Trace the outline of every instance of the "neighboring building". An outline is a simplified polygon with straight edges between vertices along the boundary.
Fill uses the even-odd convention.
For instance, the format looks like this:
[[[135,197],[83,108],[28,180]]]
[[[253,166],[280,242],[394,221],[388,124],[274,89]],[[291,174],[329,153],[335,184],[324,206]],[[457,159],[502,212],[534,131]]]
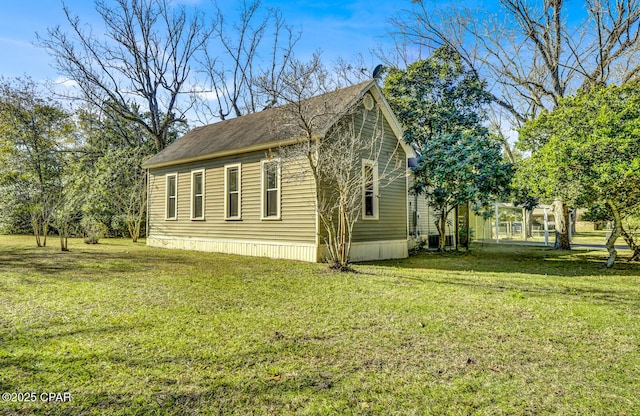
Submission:
[[[146,162],[144,166],[148,171],[148,211],[147,244],[151,246],[319,262],[324,258],[323,232],[316,210],[316,186],[306,159],[278,161],[278,149],[299,143],[299,135],[284,133],[279,110],[270,109],[194,129]],[[408,256],[409,228],[408,160],[416,155],[404,142],[400,126],[375,82],[370,81],[306,100],[304,104],[342,109],[335,117],[327,118],[326,127],[315,133],[321,141],[325,131],[348,112],[357,114],[366,121],[366,114],[375,108],[381,114],[384,134],[380,136],[380,152],[376,163],[364,154],[360,166],[353,167],[362,177],[362,213],[353,230],[351,257],[353,261],[401,258]],[[378,187],[379,168],[396,164],[402,173],[384,187]]]

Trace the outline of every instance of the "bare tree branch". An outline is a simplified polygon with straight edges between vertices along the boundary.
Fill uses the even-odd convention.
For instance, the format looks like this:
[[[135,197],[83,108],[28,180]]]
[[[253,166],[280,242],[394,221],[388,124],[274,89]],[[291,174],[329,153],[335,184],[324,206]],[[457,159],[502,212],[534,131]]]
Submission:
[[[222,47],[222,54],[215,55],[214,49],[209,45],[201,62],[206,88],[214,93],[215,99],[201,98],[198,102],[198,115],[203,122],[210,122],[214,119],[224,120],[230,117],[236,117],[262,110],[274,106],[277,101],[274,93],[265,93],[264,83],[270,83],[267,91],[278,91],[283,73],[293,55],[293,50],[301,35],[286,24],[281,12],[277,9],[268,9],[263,13],[260,0],[243,1],[237,22],[231,24],[218,7],[214,33],[214,37]]]
[[[106,27],[106,40],[85,28],[78,17],[64,4],[63,8],[72,32],[68,33],[60,27],[50,28],[45,36],[38,36],[38,43],[54,57],[56,67],[61,74],[76,82],[82,94],[68,98],[84,100],[100,108],[107,108],[123,118],[135,122],[148,132],[154,138],[157,150],[162,150],[167,144],[168,132],[173,125],[186,122],[185,114],[193,103],[178,99],[185,91],[193,59],[210,35],[210,30],[205,29],[200,15],[189,18],[184,8],[174,7],[165,0],[117,0],[110,2],[98,0],[95,7]],[[132,112],[133,104],[140,105],[145,111]]]
[[[460,5],[439,7],[425,1],[414,1],[415,6],[400,17],[390,20],[395,29],[392,34],[398,41],[430,50],[446,44],[454,48],[463,56],[467,65],[493,85],[494,103],[507,111],[520,123],[535,116],[541,111],[555,108],[560,98],[577,89],[610,82],[623,82],[637,78],[640,71],[640,2],[636,0],[587,0],[586,7],[587,18],[577,23],[568,23],[569,9],[577,5],[561,0],[547,0],[540,2],[529,0],[501,0],[499,13],[491,13],[483,9],[473,9]]]

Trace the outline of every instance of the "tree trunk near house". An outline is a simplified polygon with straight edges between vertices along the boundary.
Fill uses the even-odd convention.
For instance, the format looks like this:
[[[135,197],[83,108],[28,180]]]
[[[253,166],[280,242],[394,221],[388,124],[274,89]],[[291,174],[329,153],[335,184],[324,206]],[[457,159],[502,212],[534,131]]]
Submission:
[[[146,175],[141,175],[138,185],[130,191],[129,202],[126,208],[127,210],[125,220],[128,230],[133,242],[137,242],[141,235],[142,224],[143,224],[145,218],[147,203],[147,180]]]
[[[347,239],[347,214],[344,206],[341,202],[339,213],[340,220],[339,227],[339,233],[340,237],[339,244],[339,256],[340,268],[342,269],[347,267],[348,260]]]

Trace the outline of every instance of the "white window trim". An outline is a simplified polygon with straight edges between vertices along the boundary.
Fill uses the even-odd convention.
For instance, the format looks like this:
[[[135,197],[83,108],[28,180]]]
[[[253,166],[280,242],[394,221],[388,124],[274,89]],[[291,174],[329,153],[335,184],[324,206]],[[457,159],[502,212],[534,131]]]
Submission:
[[[281,192],[282,194],[281,185],[281,167],[279,158],[275,158],[273,159],[265,159],[261,160],[261,206],[261,211],[260,216],[261,220],[269,221],[270,220],[281,220]],[[265,165],[269,163],[276,163],[277,169],[277,173],[276,177],[277,183],[277,215],[273,216],[265,216],[266,204],[266,188]]]
[[[224,165],[224,216],[225,220],[240,220],[242,217],[242,174],[241,163],[235,164]],[[229,216],[229,208],[228,204],[229,198],[229,194],[228,171],[235,168],[237,168],[238,172],[238,216]]]
[[[379,220],[379,195],[378,172],[378,165],[375,161],[366,159],[362,159],[362,167],[361,171],[362,181],[362,219],[368,221],[372,221]],[[365,167],[372,167],[373,177],[373,216],[367,216],[366,212],[365,185],[366,187],[365,178]]]
[[[176,173],[165,174],[165,220],[178,220],[178,203],[177,205],[178,199],[178,174]],[[169,184],[169,180],[172,176],[175,180],[175,217],[169,217]]]
[[[206,195],[206,190],[205,169],[191,170],[191,186],[190,201],[191,199],[190,208],[190,220],[205,220],[205,209],[206,205],[205,201]],[[202,217],[194,217],[194,202],[195,198],[194,191],[194,176],[199,173],[203,174],[202,175]]]

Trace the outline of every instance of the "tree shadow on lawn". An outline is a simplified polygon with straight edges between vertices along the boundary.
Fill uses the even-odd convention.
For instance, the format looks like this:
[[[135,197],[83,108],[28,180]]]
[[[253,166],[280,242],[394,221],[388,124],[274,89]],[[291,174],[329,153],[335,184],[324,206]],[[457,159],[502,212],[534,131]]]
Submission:
[[[30,276],[38,275],[48,277],[69,277],[80,280],[97,280],[103,275],[114,276],[110,273],[136,272],[147,271],[156,264],[167,259],[151,256],[140,257],[140,254],[131,254],[124,252],[116,252],[97,250],[86,251],[82,250],[75,250],[67,252],[55,251],[46,248],[30,249],[17,248],[8,250],[0,250],[0,273],[20,273],[22,283],[32,283],[43,284],[42,280],[33,280]]]
[[[553,282],[549,284],[543,284],[523,281],[513,282],[478,280],[470,278],[459,278],[451,276],[436,278],[431,277],[422,279],[414,277],[403,276],[403,279],[425,282],[426,281],[443,285],[468,288],[487,293],[498,293],[509,294],[515,299],[524,299],[530,296],[559,296],[569,299],[589,299],[595,303],[603,303],[628,306],[640,310],[640,289],[632,290],[628,286],[624,289],[608,289],[598,286],[579,284],[565,284]]]
[[[613,268],[607,269],[605,265],[607,255],[606,251],[593,251],[576,249],[568,251],[560,251],[547,248],[528,247],[494,246],[483,247],[479,246],[467,251],[438,253],[434,252],[422,252],[405,259],[363,263],[410,269],[444,270],[449,271],[524,274],[547,276],[568,277],[588,276],[619,277],[625,276],[634,277],[640,277],[640,263],[629,263],[624,256],[620,256]]]
[[[36,414],[84,414],[88,411],[97,409],[110,414],[125,410],[134,414],[160,413],[165,414],[189,414],[195,409],[206,409],[222,413],[226,413],[242,407],[264,406],[277,408],[287,402],[286,397],[303,392],[307,394],[320,393],[331,388],[342,381],[342,376],[328,370],[310,369],[275,375],[270,369],[272,362],[278,362],[280,356],[288,350],[288,344],[274,345],[262,342],[219,362],[192,352],[188,353],[140,351],[129,351],[125,349],[113,349],[106,353],[96,354],[89,350],[83,350],[63,357],[36,353],[38,344],[47,343],[58,337],[94,336],[98,337],[118,333],[127,334],[133,330],[140,331],[138,327],[124,325],[108,326],[73,330],[53,330],[49,327],[40,327],[45,333],[34,331],[25,332],[21,336],[3,340],[0,332],[0,341],[9,347],[16,345],[21,347],[25,344],[33,346],[30,352],[0,357],[0,369],[13,368],[29,380],[48,379],[43,373],[56,373],[58,378],[66,374],[77,377],[76,383],[84,377],[110,380],[115,375],[106,373],[113,367],[120,368],[121,374],[145,374],[145,383],[136,392],[109,391],[110,387],[103,388],[87,379],[86,384],[72,385],[73,402],[58,408],[39,407],[37,402],[31,410]],[[24,388],[25,381],[0,378],[0,391],[19,391]],[[192,374],[190,392],[180,388],[181,369],[200,369]],[[53,391],[57,388],[46,386]]]
[[[25,328],[16,333],[13,329],[0,327],[0,344],[9,352],[0,358],[0,373],[10,368],[18,369],[20,373],[26,375],[30,374],[34,376],[44,372],[59,372],[61,367],[70,366],[77,369],[78,362],[89,360],[102,360],[89,349],[85,349],[81,352],[76,351],[59,356],[52,356],[49,352],[41,353],[37,351],[41,348],[47,352],[51,343],[64,339],[73,340],[79,337],[89,337],[97,339],[114,336],[114,334],[127,334],[133,331],[140,331],[148,325],[134,325],[128,324],[106,325],[86,327],[78,327],[72,324],[58,324],[44,323]],[[0,391],[20,391],[24,386],[16,385],[22,381],[0,377]],[[87,356],[79,357],[79,353]],[[13,351],[20,351],[19,355]]]
[[[640,264],[620,260],[611,270],[605,267],[606,252],[581,250],[559,251],[543,248],[502,247],[477,247],[467,252],[453,252],[443,253],[425,252],[400,260],[392,260],[367,264],[381,266],[393,266],[398,272],[399,282],[405,284],[430,282],[439,284],[470,288],[495,293],[512,293],[515,298],[530,295],[554,295],[589,298],[593,301],[640,307],[640,286],[634,284],[640,282]],[[547,279],[533,279],[527,275],[539,276]],[[489,275],[478,276],[478,272]],[[423,276],[418,272],[425,269]],[[403,270],[411,271],[403,274]]]
[[[107,391],[74,392],[73,402],[59,404],[53,403],[40,411],[36,410],[35,414],[57,415],[80,414],[93,414],[97,411],[103,414],[133,414],[137,415],[150,414],[175,415],[200,414],[227,415],[243,414],[243,409],[250,414],[280,414],[284,408],[289,413],[295,413],[295,410],[303,411],[311,397],[321,394],[327,389],[327,394],[338,390],[323,387],[322,382],[305,386],[296,380],[280,381],[268,381],[257,379],[247,379],[249,380],[236,382],[217,380],[212,381],[210,386],[201,387],[186,391],[169,384],[155,384],[135,393],[126,393]]]

